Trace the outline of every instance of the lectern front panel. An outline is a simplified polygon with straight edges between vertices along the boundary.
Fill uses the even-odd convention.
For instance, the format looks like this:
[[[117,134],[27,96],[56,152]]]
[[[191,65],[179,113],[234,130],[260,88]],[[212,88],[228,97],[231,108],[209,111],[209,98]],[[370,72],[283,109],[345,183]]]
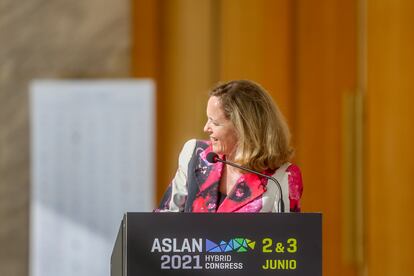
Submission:
[[[321,214],[306,213],[274,214],[234,214],[154,213],[127,213],[124,219],[126,239],[126,256],[124,256],[125,271],[123,276],[136,275],[175,275],[179,276],[192,275],[276,275],[285,276],[308,275],[315,276],[322,275],[322,265],[321,258],[322,252],[321,229],[322,218]]]

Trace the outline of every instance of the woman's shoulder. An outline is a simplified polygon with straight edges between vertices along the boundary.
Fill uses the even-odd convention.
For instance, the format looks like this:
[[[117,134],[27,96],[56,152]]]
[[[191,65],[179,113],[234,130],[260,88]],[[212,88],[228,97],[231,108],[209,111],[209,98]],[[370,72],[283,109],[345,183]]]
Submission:
[[[289,186],[290,194],[295,198],[300,198],[301,195],[303,190],[302,174],[300,168],[296,164],[290,163],[285,163],[277,169],[274,175],[274,177],[279,178],[277,179],[282,179],[287,176],[288,186]]]
[[[286,171],[292,174],[294,174],[300,176],[301,176],[301,171],[298,165],[291,163],[287,163],[287,166]]]
[[[290,198],[293,199],[299,200],[301,197],[303,192],[303,188],[302,175],[300,168],[295,164],[291,164],[287,167],[286,171],[288,174],[288,178],[290,194]]]
[[[179,163],[182,164],[186,164],[190,162],[190,160],[193,156],[197,156],[201,157],[201,156],[209,146],[209,141],[194,139],[190,139],[185,142],[179,155]]]
[[[287,173],[297,175],[301,175],[301,171],[299,167],[295,164],[294,163],[286,162],[276,169],[275,174],[282,173],[282,174]]]
[[[205,150],[206,149],[210,146],[210,142],[205,140],[193,139],[188,139],[184,144],[181,151],[181,155],[188,156],[193,154],[196,150],[197,149]]]
[[[191,149],[200,148],[205,149],[209,147],[211,145],[210,141],[206,140],[202,140],[193,138],[188,140],[184,143],[183,150],[186,149]]]
[[[193,138],[188,140],[184,143],[183,149],[190,148],[194,149],[196,147],[200,147],[207,148],[210,144],[208,140],[202,140]]]

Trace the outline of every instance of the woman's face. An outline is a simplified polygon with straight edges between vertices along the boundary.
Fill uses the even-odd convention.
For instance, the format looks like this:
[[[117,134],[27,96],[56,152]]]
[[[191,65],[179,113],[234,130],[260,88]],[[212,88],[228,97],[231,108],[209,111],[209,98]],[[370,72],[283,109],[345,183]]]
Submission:
[[[237,137],[237,132],[233,124],[230,120],[226,118],[219,99],[218,97],[213,96],[209,98],[207,105],[207,111],[206,109],[208,121],[204,127],[204,132],[208,133],[212,144],[213,150],[215,152],[218,154],[227,156],[227,158],[231,158],[235,151],[236,150],[238,138]]]

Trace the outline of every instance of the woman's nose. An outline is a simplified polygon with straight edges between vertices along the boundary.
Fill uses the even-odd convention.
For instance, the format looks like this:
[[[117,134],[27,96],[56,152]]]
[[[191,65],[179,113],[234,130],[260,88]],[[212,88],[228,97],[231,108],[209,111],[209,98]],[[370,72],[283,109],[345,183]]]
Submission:
[[[205,133],[210,132],[209,124],[208,120],[205,125],[203,130],[205,131],[203,132],[207,132]]]

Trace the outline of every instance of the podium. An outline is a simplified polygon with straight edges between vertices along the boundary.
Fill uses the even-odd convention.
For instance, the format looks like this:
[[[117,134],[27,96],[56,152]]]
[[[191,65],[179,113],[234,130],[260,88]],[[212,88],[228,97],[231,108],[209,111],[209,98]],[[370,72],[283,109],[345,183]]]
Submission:
[[[322,215],[318,213],[185,213],[126,213],[122,220],[111,257],[111,276],[132,276],[143,275],[147,276],[174,275],[178,276],[195,275],[242,275],[318,276],[322,275]]]

